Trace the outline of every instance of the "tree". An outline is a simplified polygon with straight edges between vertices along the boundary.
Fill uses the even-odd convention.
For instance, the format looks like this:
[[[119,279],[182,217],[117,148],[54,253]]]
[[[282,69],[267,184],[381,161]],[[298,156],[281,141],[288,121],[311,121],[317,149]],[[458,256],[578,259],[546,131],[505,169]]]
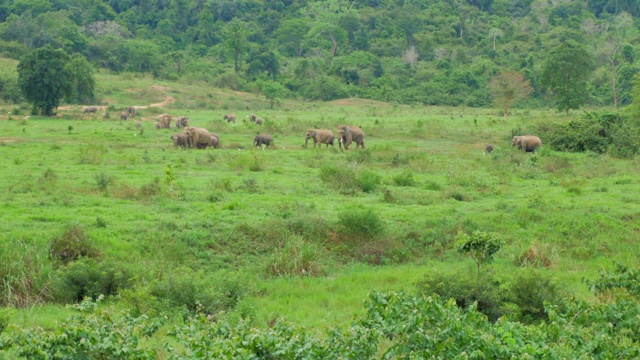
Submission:
[[[273,108],[280,100],[280,98],[284,96],[286,92],[286,90],[283,85],[278,82],[274,81],[266,81],[262,86],[262,91],[267,99],[268,99],[270,104],[270,108]]]
[[[614,108],[618,110],[618,98],[617,75],[619,53],[622,48],[622,42],[627,30],[633,22],[632,18],[628,13],[624,12],[617,15],[611,23],[606,24],[605,29],[606,40],[605,44],[605,48],[610,67],[611,84],[613,95]]]
[[[557,46],[550,52],[544,65],[541,80],[542,84],[550,89],[556,97],[556,106],[559,111],[565,111],[567,115],[571,109],[577,109],[584,104],[587,98],[587,82],[593,70],[593,58],[587,51],[584,46],[573,40],[568,40]]]
[[[17,68],[18,74],[18,83],[24,95],[28,102],[32,103],[32,113],[35,114],[41,113],[47,116],[54,115],[53,111],[59,106],[60,102],[63,98],[71,93],[73,75],[70,67],[66,65],[72,60],[62,49],[54,49],[49,45],[42,48],[37,49],[23,56],[20,61]]]
[[[493,97],[494,104],[502,109],[505,119],[507,117],[510,106],[528,97],[533,91],[529,80],[525,80],[522,75],[515,71],[503,71],[495,76],[489,83],[489,87]]]
[[[66,69],[71,74],[70,83],[70,92],[65,100],[71,103],[77,103],[79,104],[92,102],[94,98],[95,81],[93,75],[93,68],[84,56],[77,54],[75,54],[72,58],[70,63],[67,64]]]
[[[236,73],[239,72],[241,64],[241,55],[245,50],[247,46],[247,41],[246,37],[248,32],[246,23],[242,22],[236,18],[228,23],[224,30],[224,35],[227,47],[232,51],[234,60],[234,69]]]
[[[497,233],[488,233],[480,231],[474,231],[471,236],[465,233],[460,234],[458,238],[457,251],[460,253],[468,254],[476,263],[479,277],[481,265],[492,262],[494,254],[498,252],[505,243]]]

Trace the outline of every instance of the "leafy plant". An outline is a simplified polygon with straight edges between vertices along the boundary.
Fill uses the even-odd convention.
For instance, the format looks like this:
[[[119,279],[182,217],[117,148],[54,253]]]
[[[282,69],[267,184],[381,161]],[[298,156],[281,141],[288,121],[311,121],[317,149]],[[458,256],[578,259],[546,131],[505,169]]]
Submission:
[[[459,234],[456,247],[458,252],[463,254],[467,254],[473,259],[477,266],[478,276],[480,275],[480,270],[482,265],[492,262],[495,254],[501,249],[504,244],[504,242],[498,234],[479,231],[475,231],[470,235],[463,233]]]

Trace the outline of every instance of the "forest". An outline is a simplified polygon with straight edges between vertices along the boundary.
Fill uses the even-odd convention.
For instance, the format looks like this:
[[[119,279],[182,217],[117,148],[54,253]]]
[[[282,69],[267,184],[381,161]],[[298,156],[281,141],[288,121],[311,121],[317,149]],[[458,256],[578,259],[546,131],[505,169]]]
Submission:
[[[180,0],[7,0],[0,3],[0,54],[16,59],[33,50],[48,45],[72,55],[83,55],[98,71],[149,73],[158,79],[192,82],[196,81],[240,91],[271,94],[276,97],[306,100],[327,100],[354,97],[406,104],[482,107],[492,106],[492,97],[487,85],[495,75],[503,71],[516,71],[529,81],[533,91],[519,107],[555,107],[555,98],[544,80],[544,67],[553,51],[571,41],[578,43],[587,56],[580,70],[586,75],[583,104],[589,106],[620,106],[630,103],[631,79],[639,69],[636,63],[640,6],[636,1],[583,0],[579,1],[513,0],[456,0],[444,1],[364,0],[299,1],[243,0],[228,1]],[[12,77],[0,78],[0,95],[4,100],[19,102],[22,98]]]

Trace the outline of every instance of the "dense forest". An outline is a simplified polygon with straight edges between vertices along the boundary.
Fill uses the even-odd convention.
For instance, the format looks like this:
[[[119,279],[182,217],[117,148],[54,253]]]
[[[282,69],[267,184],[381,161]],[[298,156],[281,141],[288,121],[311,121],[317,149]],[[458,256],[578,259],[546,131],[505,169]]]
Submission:
[[[352,96],[399,103],[479,107],[491,105],[492,98],[488,84],[501,71],[516,71],[531,83],[532,94],[522,106],[553,106],[554,98],[542,81],[543,67],[551,52],[569,41],[578,43],[589,57],[585,104],[592,106],[616,106],[630,103],[631,78],[639,70],[636,60],[640,7],[637,1],[583,0],[439,0],[435,1],[389,0],[272,1],[268,0],[5,0],[0,5],[0,55],[17,59],[33,50],[47,45],[64,50],[68,55],[82,54],[100,71],[151,73],[159,79],[190,82],[201,81],[216,86],[257,93],[271,93],[280,98],[327,100]],[[14,80],[5,76],[0,81],[0,95],[7,101],[20,101],[22,96]]]

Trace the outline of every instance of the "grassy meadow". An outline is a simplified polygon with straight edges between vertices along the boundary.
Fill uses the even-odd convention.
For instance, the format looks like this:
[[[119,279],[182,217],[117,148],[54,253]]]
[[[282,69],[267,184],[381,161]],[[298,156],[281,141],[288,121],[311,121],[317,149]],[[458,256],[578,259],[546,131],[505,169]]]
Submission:
[[[13,325],[55,327],[70,311],[62,305],[106,289],[113,292],[110,303],[142,313],[194,312],[200,305],[210,312],[227,311],[251,319],[260,328],[279,318],[316,330],[346,326],[363,311],[362,302],[371,290],[414,290],[427,274],[477,270],[472,260],[455,252],[456,235],[476,230],[499,233],[505,243],[490,268],[500,277],[507,278],[532,269],[549,274],[563,291],[589,300],[590,294],[582,279],[595,277],[599,269],[640,263],[640,169],[638,159],[619,159],[591,153],[561,153],[546,147],[535,153],[521,153],[509,145],[513,134],[534,133],[541,124],[570,121],[579,111],[568,117],[551,111],[515,110],[505,120],[497,110],[394,105],[358,99],[319,103],[285,101],[272,109],[263,97],[191,84],[154,82],[150,77],[120,76],[98,73],[97,88],[101,108],[96,115],[82,115],[82,106],[62,106],[55,118],[28,116],[29,106],[0,105],[0,267],[0,301]],[[189,117],[192,124],[219,134],[221,149],[175,149],[169,137],[178,130],[154,129],[158,114]],[[304,146],[304,134],[309,128],[335,129],[340,124],[360,125],[366,133],[365,150]],[[258,131],[274,135],[275,147],[261,150],[252,147],[252,138]],[[139,106],[140,129],[133,121],[119,122],[120,110],[129,105]],[[252,112],[266,120],[262,128],[248,121]],[[238,115],[238,124],[227,124],[222,115],[230,112]],[[484,154],[486,143],[495,147],[493,154]]]

